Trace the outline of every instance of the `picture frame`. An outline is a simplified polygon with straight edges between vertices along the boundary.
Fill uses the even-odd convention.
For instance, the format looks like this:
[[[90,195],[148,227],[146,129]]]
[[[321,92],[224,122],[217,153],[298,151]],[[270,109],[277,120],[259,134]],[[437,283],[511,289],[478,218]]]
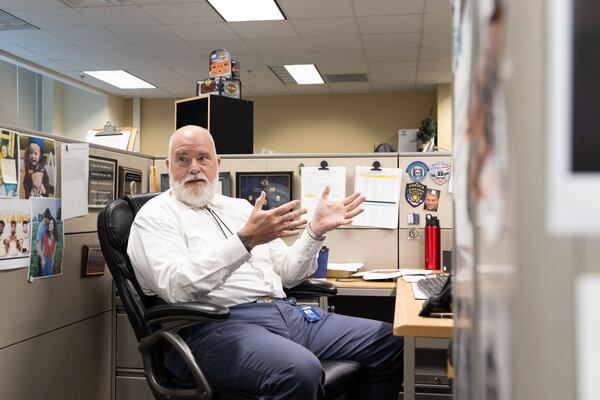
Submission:
[[[95,156],[89,156],[88,163],[89,170],[88,175],[88,208],[102,208],[111,201],[115,200],[115,196],[117,188],[117,170],[118,164],[117,160],[113,159]]]
[[[164,192],[168,190],[170,188],[169,175],[168,173],[162,173],[164,174],[160,174],[160,192]]]
[[[83,277],[102,276],[105,272],[105,260],[101,250],[101,246],[93,246],[83,245],[82,250],[81,275]]]
[[[267,203],[263,206],[263,210],[268,210],[279,206],[291,201],[293,193],[292,189],[293,177],[293,171],[279,171],[273,172],[270,171],[266,172],[236,172],[236,197],[247,199],[253,206],[261,191],[265,191],[267,195]]]
[[[219,178],[218,178],[220,183],[221,193],[224,196],[232,197],[232,180],[231,173],[229,172],[219,172]]]
[[[143,173],[141,170],[127,167],[119,166],[119,184],[118,197],[120,198],[127,195],[133,194],[137,194],[142,193],[142,183]]]

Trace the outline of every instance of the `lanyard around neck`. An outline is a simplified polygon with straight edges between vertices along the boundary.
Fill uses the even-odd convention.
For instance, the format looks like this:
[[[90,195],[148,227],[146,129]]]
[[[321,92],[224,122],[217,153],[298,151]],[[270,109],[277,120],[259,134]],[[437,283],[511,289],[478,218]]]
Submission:
[[[220,217],[210,207],[206,206],[205,210],[206,209],[212,217],[223,234],[225,238],[228,238],[228,236],[223,228],[225,228],[232,237],[233,233]]]

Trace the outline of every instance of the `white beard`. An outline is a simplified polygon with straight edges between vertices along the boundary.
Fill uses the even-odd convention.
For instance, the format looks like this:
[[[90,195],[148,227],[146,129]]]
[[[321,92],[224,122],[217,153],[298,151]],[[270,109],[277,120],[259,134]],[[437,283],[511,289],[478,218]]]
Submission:
[[[211,203],[214,197],[215,191],[215,186],[218,181],[218,177],[217,177],[202,188],[194,186],[189,187],[185,186],[185,182],[196,179],[204,179],[208,181],[208,177],[201,173],[196,175],[187,177],[180,181],[176,181],[171,177],[169,177],[170,187],[175,197],[175,198],[191,207],[198,208],[205,207]]]

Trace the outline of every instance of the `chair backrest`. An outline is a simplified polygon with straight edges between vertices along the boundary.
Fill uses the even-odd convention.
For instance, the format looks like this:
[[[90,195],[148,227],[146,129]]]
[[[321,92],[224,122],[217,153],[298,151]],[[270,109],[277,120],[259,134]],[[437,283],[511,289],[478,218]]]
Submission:
[[[156,301],[156,299],[145,295],[139,285],[127,253],[127,246],[131,227],[136,214],[143,205],[161,193],[149,193],[147,194],[131,195],[111,202],[98,214],[98,234],[103,255],[111,273],[120,297],[136,336],[139,340],[152,332],[144,318],[144,311]]]

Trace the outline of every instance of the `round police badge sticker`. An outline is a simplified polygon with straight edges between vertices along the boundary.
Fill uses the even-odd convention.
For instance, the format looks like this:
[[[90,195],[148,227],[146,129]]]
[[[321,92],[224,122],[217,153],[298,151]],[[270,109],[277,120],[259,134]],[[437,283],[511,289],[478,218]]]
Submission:
[[[426,177],[429,170],[428,166],[424,162],[420,161],[415,161],[407,166],[406,171],[410,179],[414,182],[419,182],[423,181]]]
[[[405,197],[406,201],[413,207],[417,207],[423,203],[425,199],[425,195],[427,187],[420,183],[416,182],[406,183]]]
[[[443,185],[449,180],[451,172],[451,164],[447,162],[436,162],[430,165],[430,177],[432,181],[439,185]]]

